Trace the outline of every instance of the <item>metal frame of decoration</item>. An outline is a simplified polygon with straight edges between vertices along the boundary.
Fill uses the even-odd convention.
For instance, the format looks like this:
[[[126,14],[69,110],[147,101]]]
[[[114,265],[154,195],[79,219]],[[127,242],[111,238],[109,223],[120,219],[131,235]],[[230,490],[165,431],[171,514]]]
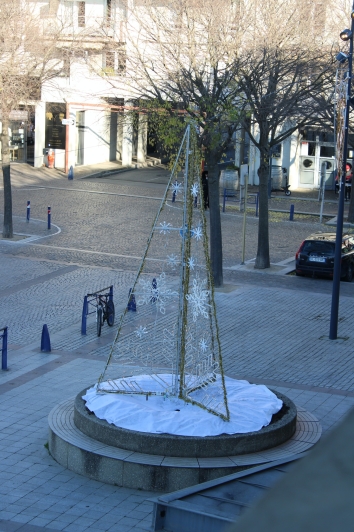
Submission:
[[[97,393],[117,393],[146,395],[146,399],[153,395],[182,399],[198,406],[228,421],[229,415],[220,344],[209,255],[203,197],[200,175],[200,157],[194,128],[188,125],[178,152],[163,199],[155,217],[138,273],[129,294],[130,299],[134,294],[137,312],[130,312],[128,304],[123,313],[102,374],[98,380]]]

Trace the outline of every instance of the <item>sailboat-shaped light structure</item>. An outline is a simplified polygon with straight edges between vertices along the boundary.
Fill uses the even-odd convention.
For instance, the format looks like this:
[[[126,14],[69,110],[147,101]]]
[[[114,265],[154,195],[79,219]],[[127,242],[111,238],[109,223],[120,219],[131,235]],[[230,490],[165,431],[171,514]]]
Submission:
[[[218,330],[210,265],[199,161],[193,129],[187,126],[165,194],[152,226],[143,258],[129,297],[136,302],[136,312],[129,310],[129,304],[120,319],[116,336],[111,348],[104,371],[98,380],[97,393],[104,393],[158,395],[179,398],[197,405],[228,421],[229,413]]]

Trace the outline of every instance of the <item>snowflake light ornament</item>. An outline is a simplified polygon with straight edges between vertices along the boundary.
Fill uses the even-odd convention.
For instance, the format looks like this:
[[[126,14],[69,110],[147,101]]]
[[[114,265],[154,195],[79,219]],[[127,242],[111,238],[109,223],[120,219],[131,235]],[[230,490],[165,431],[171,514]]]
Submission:
[[[190,190],[193,197],[197,196],[199,191],[199,187],[198,183],[194,183],[191,188]]]
[[[148,332],[146,328],[140,325],[137,329],[136,328],[135,334],[137,338],[142,339]]]
[[[191,257],[187,260],[187,264],[190,270],[194,270],[195,266],[196,266],[196,262],[194,258],[192,257]]]
[[[179,263],[179,259],[176,255],[172,254],[167,256],[167,264],[174,270],[175,270]]]
[[[160,233],[163,234],[168,234],[170,232],[171,228],[171,224],[164,221],[165,222],[160,223]]]
[[[203,338],[202,338],[199,343],[199,347],[201,352],[204,353],[207,351],[208,347],[208,345],[205,339]]]
[[[201,226],[197,226],[197,227],[193,229],[193,235],[192,235],[197,241],[201,240],[203,235],[203,231]]]
[[[199,315],[203,316],[204,318],[208,318],[208,314],[207,310],[211,305],[206,302],[209,300],[210,291],[204,288],[205,282],[198,279],[194,279],[192,288],[190,293],[185,296],[189,302],[191,306],[193,317],[193,321],[196,322]]]
[[[176,180],[171,186],[172,193],[176,194],[176,195],[182,191],[182,183],[178,183]]]
[[[163,272],[151,282],[151,280],[140,277],[137,290],[136,291],[138,305],[144,305],[154,302],[162,314],[165,314],[166,308],[166,304],[178,296],[177,292],[166,287],[168,286],[165,273]]]

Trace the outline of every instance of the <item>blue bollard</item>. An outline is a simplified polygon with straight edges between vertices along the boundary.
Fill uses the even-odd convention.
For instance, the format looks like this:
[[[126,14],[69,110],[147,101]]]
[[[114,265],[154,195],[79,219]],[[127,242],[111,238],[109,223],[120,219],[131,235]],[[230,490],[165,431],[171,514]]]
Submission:
[[[68,180],[73,180],[74,176],[74,171],[73,166],[70,166],[70,168],[68,174]]]
[[[8,329],[9,328],[5,327],[1,330],[3,330],[2,339],[2,370],[6,371],[8,370],[7,363],[7,333]]]
[[[294,215],[294,204],[291,204],[290,209],[290,213],[289,220],[292,221],[293,221]]]
[[[27,201],[27,212],[26,221],[29,222],[30,218],[30,201]]]
[[[85,296],[84,299],[82,314],[81,333],[82,335],[86,335],[87,316],[88,314],[88,303],[87,296]]]
[[[128,300],[127,311],[131,311],[136,312],[136,303],[134,294],[131,294],[132,290],[130,287],[129,291]]]
[[[48,206],[48,230],[52,229],[51,228],[51,208],[52,207]]]
[[[51,352],[51,346],[48,328],[46,324],[43,325],[41,340],[41,352]]]

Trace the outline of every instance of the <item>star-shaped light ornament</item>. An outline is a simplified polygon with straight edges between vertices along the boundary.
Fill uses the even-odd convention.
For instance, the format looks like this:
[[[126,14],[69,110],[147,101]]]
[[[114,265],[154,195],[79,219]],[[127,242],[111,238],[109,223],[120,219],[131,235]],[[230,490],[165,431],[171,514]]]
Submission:
[[[194,270],[195,266],[196,266],[196,262],[194,258],[192,257],[190,257],[189,259],[188,257],[187,264],[190,270]]]
[[[199,343],[199,347],[201,351],[201,352],[205,353],[207,351],[208,347],[208,345],[205,339],[203,338],[202,338]]]
[[[160,223],[160,233],[165,234],[169,233],[171,229],[171,224],[164,221],[165,222]]]
[[[194,183],[191,188],[190,190],[193,197],[197,196],[199,191],[199,187],[198,183]]]
[[[146,328],[140,325],[137,329],[136,328],[135,335],[138,337],[136,338],[142,339],[148,332]]]
[[[171,186],[172,193],[176,194],[176,195],[182,191],[182,183],[178,183],[176,180]]]
[[[175,255],[172,254],[167,256],[167,263],[172,269],[176,269],[179,263],[179,258]]]
[[[197,226],[197,227],[193,229],[193,235],[192,235],[197,241],[201,240],[201,239],[203,235],[202,227],[201,226]]]

